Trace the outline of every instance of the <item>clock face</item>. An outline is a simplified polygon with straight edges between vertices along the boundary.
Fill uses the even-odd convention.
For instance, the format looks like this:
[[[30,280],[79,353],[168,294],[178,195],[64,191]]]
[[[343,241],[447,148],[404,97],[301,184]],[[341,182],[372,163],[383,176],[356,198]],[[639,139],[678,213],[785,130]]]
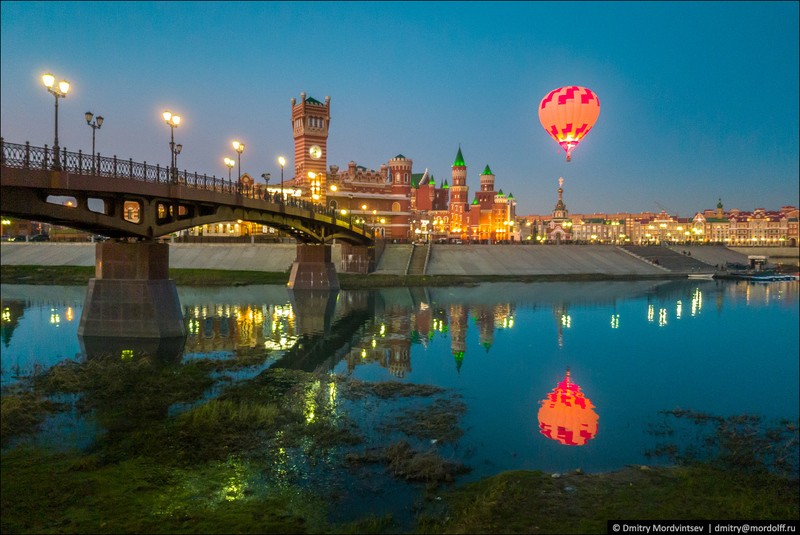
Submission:
[[[320,147],[316,145],[310,146],[309,153],[312,159],[318,159],[322,156],[322,151]]]

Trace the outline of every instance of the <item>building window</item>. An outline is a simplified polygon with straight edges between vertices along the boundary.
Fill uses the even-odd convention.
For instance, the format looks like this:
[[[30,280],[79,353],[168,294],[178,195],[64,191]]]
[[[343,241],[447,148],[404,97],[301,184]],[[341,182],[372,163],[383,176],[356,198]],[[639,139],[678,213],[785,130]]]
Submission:
[[[394,212],[399,212],[400,210],[400,204],[399,202],[395,202],[392,204],[391,211]]]
[[[404,180],[405,183],[408,183],[409,181],[409,177],[408,173],[405,173]]]

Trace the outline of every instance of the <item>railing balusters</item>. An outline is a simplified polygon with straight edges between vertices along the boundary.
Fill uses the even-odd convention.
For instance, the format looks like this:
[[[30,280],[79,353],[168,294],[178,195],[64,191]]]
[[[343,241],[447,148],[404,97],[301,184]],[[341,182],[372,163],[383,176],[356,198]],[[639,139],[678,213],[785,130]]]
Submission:
[[[82,158],[82,152],[79,148],[78,155],[78,174],[82,176],[83,171]]]
[[[30,145],[28,141],[26,141],[25,146],[25,154],[24,167],[29,169],[30,165]]]

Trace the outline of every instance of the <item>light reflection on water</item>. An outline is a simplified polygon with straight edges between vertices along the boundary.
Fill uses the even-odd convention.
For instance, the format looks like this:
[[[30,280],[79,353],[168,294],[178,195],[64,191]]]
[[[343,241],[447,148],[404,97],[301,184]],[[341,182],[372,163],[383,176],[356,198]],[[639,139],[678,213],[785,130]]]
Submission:
[[[654,444],[649,430],[659,421],[658,411],[685,408],[726,416],[745,412],[775,419],[798,417],[798,282],[761,284],[724,281],[642,281],[577,283],[496,283],[467,288],[405,288],[317,295],[292,294],[280,285],[214,290],[178,288],[188,332],[180,357],[185,361],[198,358],[226,360],[238,352],[269,355],[260,365],[214,375],[221,380],[206,395],[214,398],[232,382],[248,380],[272,365],[322,371],[369,381],[399,381],[443,386],[461,395],[468,408],[462,422],[464,436],[455,446],[440,445],[442,453],[460,458],[474,469],[468,480],[509,469],[571,470],[596,471],[652,462],[643,453]],[[17,377],[38,373],[65,359],[82,360],[89,349],[77,336],[85,288],[2,285],[2,385],[13,384]],[[560,425],[540,418],[542,402],[564,378],[567,370],[598,418],[571,410],[560,415],[562,437],[572,427],[590,426],[591,436],[572,445],[545,437],[543,426]],[[326,395],[335,411],[358,411],[354,403],[339,399],[333,381],[323,381],[308,396],[307,421],[315,419],[314,400]],[[382,409],[375,407],[360,414],[378,424]],[[71,428],[63,421],[49,422],[48,434]],[[188,409],[191,405],[176,404],[168,409],[170,416]]]

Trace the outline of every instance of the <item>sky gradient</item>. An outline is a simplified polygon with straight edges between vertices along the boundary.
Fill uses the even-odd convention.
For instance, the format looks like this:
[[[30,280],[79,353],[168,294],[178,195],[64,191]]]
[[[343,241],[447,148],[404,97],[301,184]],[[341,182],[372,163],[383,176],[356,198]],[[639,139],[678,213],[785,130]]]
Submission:
[[[479,175],[488,163],[496,176],[496,188],[515,195],[518,214],[550,214],[556,201],[557,178],[564,177],[564,200],[571,213],[666,211],[684,217],[715,206],[720,196],[726,208],[749,210],[800,204],[798,2],[438,2],[157,2],[2,2],[0,6],[0,129],[5,142],[53,145],[54,104],[39,79],[46,70],[72,83],[68,97],[59,101],[59,143],[71,151],[91,151],[92,134],[83,117],[87,110],[106,118],[97,134],[97,150],[103,155],[169,165],[169,128],[160,116],[165,108],[184,117],[174,136],[184,147],[177,164],[182,169],[228,177],[222,158],[237,156],[229,144],[237,138],[246,144],[241,169],[256,177],[267,171],[278,181],[278,155],[287,156],[287,171],[294,167],[290,100],[304,92],[320,101],[332,97],[328,163],[346,167],[350,160],[373,170],[399,153],[414,160],[414,173],[429,169],[438,181],[451,180],[451,166],[460,144],[467,167],[470,199],[479,186]],[[546,93],[565,84],[591,88],[601,100],[600,118],[567,163],[563,152],[540,125],[536,108]]]

